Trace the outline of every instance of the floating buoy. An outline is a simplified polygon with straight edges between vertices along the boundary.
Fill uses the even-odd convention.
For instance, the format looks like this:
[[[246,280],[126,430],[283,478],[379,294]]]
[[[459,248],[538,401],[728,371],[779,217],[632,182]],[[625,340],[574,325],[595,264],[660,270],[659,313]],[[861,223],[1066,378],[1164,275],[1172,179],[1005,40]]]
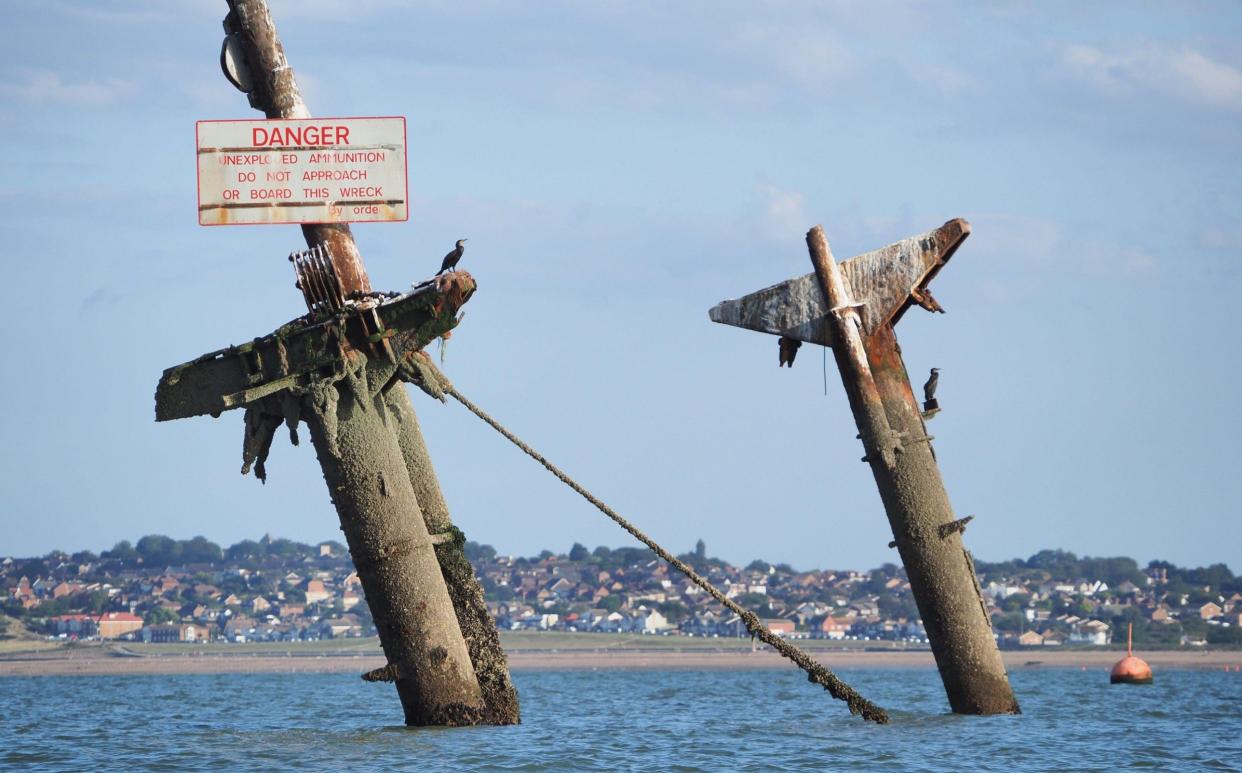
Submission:
[[[1127,656],[1115,664],[1111,671],[1110,678],[1110,684],[1152,684],[1153,676],[1150,666],[1143,660],[1134,656],[1132,650],[1132,623],[1128,627]]]

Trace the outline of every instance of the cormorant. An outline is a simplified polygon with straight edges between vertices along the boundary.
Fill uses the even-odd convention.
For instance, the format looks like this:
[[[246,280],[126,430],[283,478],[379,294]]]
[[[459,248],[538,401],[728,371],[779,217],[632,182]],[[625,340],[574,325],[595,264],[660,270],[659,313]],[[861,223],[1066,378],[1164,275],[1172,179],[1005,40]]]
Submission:
[[[779,340],[779,362],[781,367],[787,365],[791,368],[802,342],[798,340],[782,336]]]
[[[935,402],[935,392],[938,385],[939,369],[933,367],[930,371],[930,376],[923,388],[925,397],[925,402],[930,404]]]
[[[463,254],[464,250],[464,243],[468,239],[460,239],[456,242],[455,249],[446,254],[443,260],[441,268],[438,274],[455,269]]]

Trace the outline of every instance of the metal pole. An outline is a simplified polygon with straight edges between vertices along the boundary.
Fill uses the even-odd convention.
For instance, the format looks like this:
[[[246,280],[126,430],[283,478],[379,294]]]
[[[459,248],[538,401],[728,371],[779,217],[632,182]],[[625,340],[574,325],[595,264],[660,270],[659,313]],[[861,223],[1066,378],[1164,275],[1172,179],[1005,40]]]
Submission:
[[[865,339],[861,335],[857,309],[848,294],[820,226],[807,233],[807,244],[829,309],[834,341],[833,351],[880,494],[953,711],[974,714],[1020,713],[1019,706],[1009,684],[969,555],[962,546],[960,525],[955,519],[891,324],[885,324]]]
[[[481,723],[483,712],[482,695],[438,563],[395,436],[385,427],[389,419],[380,396],[359,393],[342,382],[321,382],[316,383],[303,401],[303,416],[307,424],[389,664],[387,678],[395,681],[408,725],[468,725]]]
[[[495,623],[487,609],[483,589],[464,551],[465,536],[454,526],[417,419],[404,385],[397,384],[385,393],[386,404],[395,420],[390,426],[398,441],[413,490],[429,532],[434,538],[450,537],[436,544],[436,553],[479,683],[488,715],[485,721],[494,724],[517,724],[520,720],[520,707],[516,690],[512,682]]]
[[[363,584],[404,707],[407,724],[511,724],[519,721],[518,704],[495,629],[483,602],[482,589],[463,553],[459,558],[447,542],[437,550],[431,546],[429,530],[439,534],[452,527],[406,389],[395,385],[379,396],[391,422],[374,422],[377,411],[360,409],[333,416],[308,410],[312,436]],[[248,75],[250,104],[270,118],[310,118],[265,0],[227,0],[230,10],[224,29],[240,41]],[[327,242],[343,295],[371,292],[369,278],[348,224],[308,224],[301,227],[309,247]],[[419,547],[397,560],[366,534],[404,533],[401,539]],[[381,470],[387,495],[374,497],[376,481],[358,477],[367,470]],[[427,497],[436,522],[424,519],[419,496]],[[403,470],[390,466],[395,449]],[[471,631],[468,649],[461,629]],[[435,603],[414,602],[421,595]],[[347,436],[359,442],[341,444]]]
[[[251,106],[263,112],[268,118],[299,119],[311,118],[311,114],[298,89],[293,70],[287,60],[266,0],[227,0],[231,12],[225,21],[225,31],[238,37],[242,44],[253,90],[248,94]],[[302,228],[307,245],[312,248],[323,242],[328,242],[336,273],[346,297],[355,292],[372,292],[369,278],[348,224],[305,224]]]

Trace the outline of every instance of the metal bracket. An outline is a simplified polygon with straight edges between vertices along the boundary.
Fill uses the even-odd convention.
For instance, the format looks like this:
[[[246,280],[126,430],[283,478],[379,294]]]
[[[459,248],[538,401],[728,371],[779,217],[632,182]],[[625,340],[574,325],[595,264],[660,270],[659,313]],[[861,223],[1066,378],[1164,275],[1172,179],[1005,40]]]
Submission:
[[[321,312],[337,312],[344,308],[345,302],[340,282],[336,275],[329,244],[325,241],[308,250],[291,252],[288,259],[293,265],[297,280],[296,285],[302,292],[309,311],[313,314]]]

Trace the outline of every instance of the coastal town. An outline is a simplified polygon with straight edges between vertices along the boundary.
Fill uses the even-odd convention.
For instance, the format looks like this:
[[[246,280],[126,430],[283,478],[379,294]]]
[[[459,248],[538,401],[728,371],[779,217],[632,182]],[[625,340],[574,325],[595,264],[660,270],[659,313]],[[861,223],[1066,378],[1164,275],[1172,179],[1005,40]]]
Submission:
[[[375,635],[362,587],[346,549],[336,541],[311,545],[267,536],[223,548],[200,536],[186,541],[150,534],[132,544],[126,540],[103,552],[52,553],[36,558],[0,557],[0,639],[19,629],[52,639],[164,642],[289,642]],[[1223,564],[1189,569],[1156,560],[1141,568],[1132,558],[1081,558],[1061,550],[1045,550],[1028,558],[995,563],[976,560],[981,595],[1002,648],[1101,647],[1124,641],[1127,624],[1134,624],[1135,641],[1148,648],[1242,646],[1242,581]],[[573,546],[566,554],[545,551],[534,557],[503,556],[490,546],[466,542],[466,551],[484,588],[489,609],[501,630],[619,633],[698,637],[748,637],[742,622],[646,549]],[[893,563],[870,570],[799,570],[757,559],[742,568],[708,555],[702,540],[681,557],[734,600],[757,613],[769,630],[783,637],[901,643],[911,647],[926,646],[926,635],[903,570]]]

